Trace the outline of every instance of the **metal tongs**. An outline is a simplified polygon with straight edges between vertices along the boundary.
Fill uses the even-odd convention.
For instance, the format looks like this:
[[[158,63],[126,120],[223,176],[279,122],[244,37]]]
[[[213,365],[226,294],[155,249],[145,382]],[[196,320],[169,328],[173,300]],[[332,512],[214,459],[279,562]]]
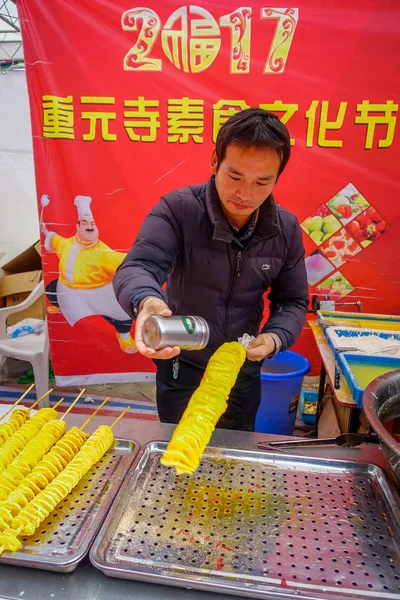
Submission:
[[[370,435],[354,433],[345,433],[336,437],[330,438],[303,439],[295,440],[290,440],[270,442],[266,441],[257,443],[257,448],[263,450],[270,450],[274,448],[278,449],[283,448],[309,446],[316,446],[335,445],[343,447],[356,447],[363,443],[379,443],[378,437]]]

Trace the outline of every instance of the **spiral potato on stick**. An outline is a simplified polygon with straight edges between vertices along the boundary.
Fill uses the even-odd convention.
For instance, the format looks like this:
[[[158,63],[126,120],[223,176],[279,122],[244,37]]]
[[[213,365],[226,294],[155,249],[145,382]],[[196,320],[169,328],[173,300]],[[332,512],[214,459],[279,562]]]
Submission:
[[[29,410],[22,408],[14,411],[8,421],[0,425],[0,448],[29,418]]]
[[[37,528],[63,499],[70,493],[87,473],[102,457],[112,445],[114,441],[112,429],[129,410],[129,405],[114,422],[111,426],[101,426],[89,437],[82,431],[109,398],[106,398],[102,404],[82,426],[80,430],[74,427],[58,441],[46,455],[8,496],[6,500],[0,503],[0,555],[6,550],[15,552],[22,546],[18,536],[25,536],[33,534]]]
[[[214,352],[209,361],[199,387],[195,390],[181,419],[175,430],[166,450],[161,459],[161,465],[175,468],[178,474],[186,473],[191,474],[199,467],[201,457],[209,441],[219,419],[227,409],[227,403],[230,392],[235,383],[246,356],[246,352],[243,346],[237,342],[229,342],[224,344]]]
[[[90,469],[95,464],[99,461],[108,449],[113,445],[114,437],[111,428],[107,426],[100,426],[90,437],[78,453],[59,475],[48,485],[31,501],[26,505],[14,519],[11,527],[23,535],[32,535],[36,529],[41,523],[50,513],[73,489]]]
[[[31,471],[50,449],[61,437],[65,432],[67,424],[63,421],[54,420],[47,422],[38,433],[25,447],[14,460],[3,472],[0,477],[0,501],[5,500],[8,496]]]
[[[17,430],[3,445],[0,449],[0,475],[23,449],[27,443],[31,441],[48,421],[58,419],[58,414],[56,410],[52,408],[42,408]]]
[[[6,500],[0,503],[0,530],[10,528],[14,517],[63,470],[78,452],[88,438],[88,435],[76,427],[72,427],[51,449],[42,459],[8,496]]]

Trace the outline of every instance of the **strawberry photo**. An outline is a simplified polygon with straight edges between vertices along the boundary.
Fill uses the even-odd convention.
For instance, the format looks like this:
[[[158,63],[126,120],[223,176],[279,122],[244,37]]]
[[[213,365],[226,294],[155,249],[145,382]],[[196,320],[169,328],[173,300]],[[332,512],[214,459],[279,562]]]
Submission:
[[[346,228],[347,232],[352,236],[355,241],[363,247],[367,247],[374,240],[380,237],[389,228],[387,223],[377,211],[374,207],[371,206],[347,225]]]

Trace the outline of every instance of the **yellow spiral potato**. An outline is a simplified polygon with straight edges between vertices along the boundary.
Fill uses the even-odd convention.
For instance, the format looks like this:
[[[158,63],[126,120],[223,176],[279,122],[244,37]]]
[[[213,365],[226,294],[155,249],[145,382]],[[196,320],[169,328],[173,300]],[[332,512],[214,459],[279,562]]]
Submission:
[[[0,503],[0,530],[10,528],[14,517],[61,472],[79,451],[89,436],[74,426],[61,438],[32,470],[8,496],[6,500]]]
[[[175,467],[177,474],[187,473],[191,474],[198,468],[201,457],[211,437],[219,418],[223,415],[227,408],[227,401],[246,357],[246,352],[243,346],[236,341],[222,344],[210,358],[200,385],[193,394],[183,415],[175,430],[166,450],[161,459],[161,464],[168,467]]]
[[[0,477],[0,501],[4,501],[8,496],[21,482],[31,471],[56,442],[58,441],[65,432],[66,428],[66,422],[54,420],[47,422],[38,433],[25,447],[14,460],[3,472]]]
[[[16,457],[37,434],[48,421],[58,419],[58,412],[52,408],[42,408],[25,423],[12,435],[8,439],[0,448],[0,474],[11,464]]]
[[[12,530],[18,530],[20,535],[32,535],[40,524],[54,509],[72,490],[79,482],[82,478],[101,458],[112,445],[114,440],[113,434],[111,428],[107,426],[101,426],[90,437],[76,455],[60,474],[59,474],[25,506],[13,520],[12,525]]]
[[[0,448],[7,440],[7,439],[13,435],[29,418],[29,409],[16,409],[10,417],[8,421],[0,425]]]
[[[18,550],[22,546],[20,541],[12,530],[8,530],[7,532],[0,533],[0,546],[3,550],[8,550],[14,552]]]

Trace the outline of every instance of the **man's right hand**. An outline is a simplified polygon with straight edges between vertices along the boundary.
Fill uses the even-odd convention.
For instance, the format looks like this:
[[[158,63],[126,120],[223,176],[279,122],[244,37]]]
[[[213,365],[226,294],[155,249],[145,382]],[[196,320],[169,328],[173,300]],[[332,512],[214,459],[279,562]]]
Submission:
[[[176,346],[174,347],[167,347],[157,351],[145,345],[143,341],[143,325],[147,318],[152,315],[171,316],[172,312],[164,301],[158,298],[150,297],[145,300],[136,320],[135,341],[138,352],[147,357],[153,359],[170,359],[176,356],[180,353],[180,348]]]

